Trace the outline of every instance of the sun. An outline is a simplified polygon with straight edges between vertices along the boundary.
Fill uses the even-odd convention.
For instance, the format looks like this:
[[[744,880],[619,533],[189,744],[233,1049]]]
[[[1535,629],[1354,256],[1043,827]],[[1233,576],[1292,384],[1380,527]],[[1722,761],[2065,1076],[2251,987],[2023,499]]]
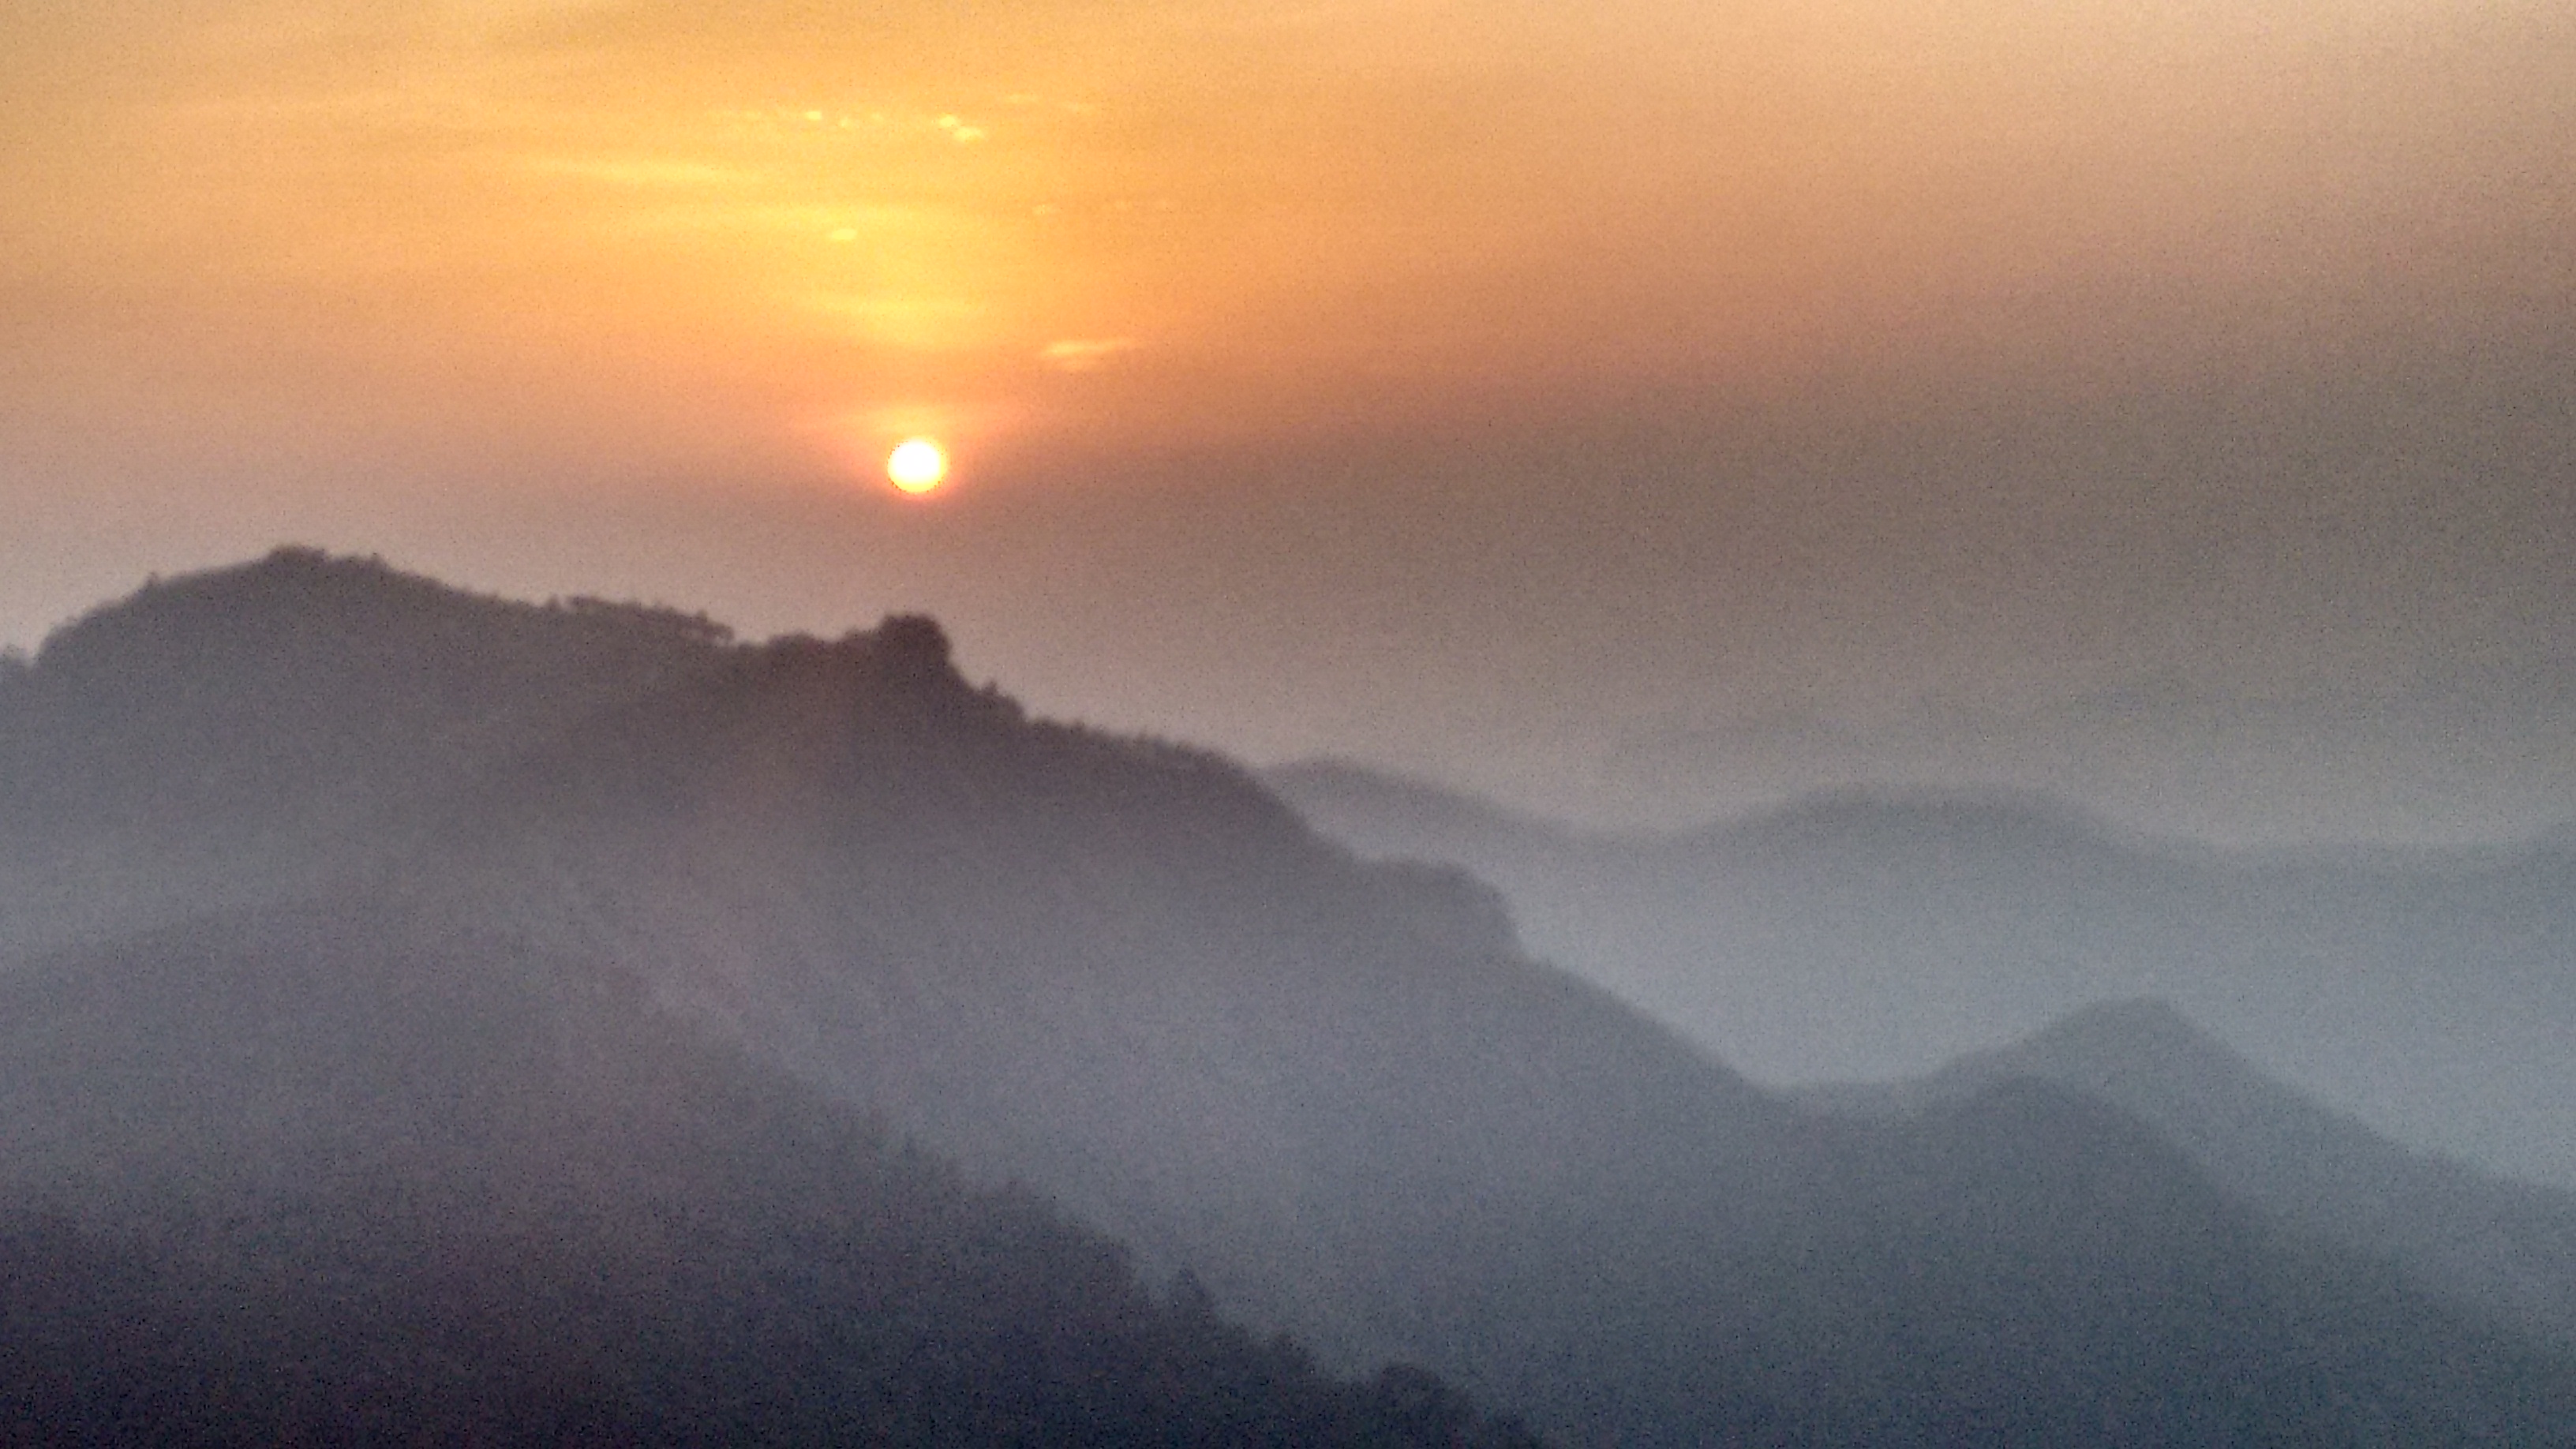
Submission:
[[[927,493],[948,478],[948,451],[931,438],[906,438],[886,455],[886,480],[907,493]]]

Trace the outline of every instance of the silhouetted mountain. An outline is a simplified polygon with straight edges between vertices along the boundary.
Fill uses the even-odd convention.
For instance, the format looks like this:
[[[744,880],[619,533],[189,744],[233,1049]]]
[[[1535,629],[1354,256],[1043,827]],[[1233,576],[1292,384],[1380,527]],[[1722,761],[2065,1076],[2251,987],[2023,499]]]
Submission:
[[[461,1322],[566,1347],[561,1423],[700,1424],[754,1404],[792,1432],[866,1387],[894,1341],[949,1318],[868,1287],[905,1266],[958,1265],[923,1291],[967,1296],[940,1381],[1029,1439],[1057,1438],[1055,1412],[1123,1414],[1120,1384],[1166,1384],[1183,1422],[1244,1375],[1316,1389],[1329,1413],[1456,1412],[1418,1377],[1337,1390],[1240,1338],[1205,1371],[1167,1366],[1171,1305],[1123,1310],[1119,1274],[1068,1266],[1100,1241],[1058,1224],[1065,1251],[1018,1257],[975,1236],[1002,1211],[977,1195],[843,1276],[837,1252],[877,1217],[865,1122],[961,1165],[966,1182],[1017,1181],[1131,1247],[1151,1276],[1187,1267],[1228,1311],[1307,1339],[1339,1370],[1407,1360],[1583,1443],[2544,1442],[2576,1436],[2576,1367],[2406,1285],[2389,1269],[2288,1241],[2211,1185],[2164,1139],[2081,1095],[2011,1083],[1898,1124],[1839,1121],[1768,1096],[1604,993],[1522,954],[1494,893],[1452,870],[1369,865],[1322,839],[1244,771],[1204,752],[1044,723],[956,675],[936,624],[904,617],[836,641],[676,645],[651,614],[633,621],[683,664],[546,714],[491,680],[442,683],[435,731],[393,690],[386,722],[318,677],[317,740],[477,740],[430,768],[375,771],[365,814],[280,814],[276,850],[318,864],[288,889],[263,856],[228,880],[224,853],[147,928],[112,910],[7,975],[0,1136],[31,1208],[34,1274],[70,1277],[81,1313],[150,1309],[143,1363],[191,1344],[189,1306],[246,1279],[291,1322],[355,1323],[432,1406],[531,1403],[519,1380],[439,1367]],[[292,556],[373,601],[317,603],[331,620],[206,606],[250,659],[291,657],[299,634],[366,633],[378,606],[409,618],[385,649],[492,606],[364,566]],[[153,851],[163,820],[94,817],[25,815],[22,840],[88,831],[133,854],[74,858],[51,877],[76,896]],[[102,658],[138,716],[184,722],[198,705]],[[0,694],[0,715],[59,689],[52,650]],[[536,610],[498,626],[533,657],[569,645]],[[712,1356],[749,1376],[698,1391],[659,1368]],[[26,769],[87,746],[12,724]],[[346,1208],[385,1180],[418,1214]],[[302,708],[290,673],[245,717]],[[174,584],[184,598],[227,596],[233,574]],[[340,1276],[352,1237],[391,1256]],[[263,1374],[301,1349],[236,1348]],[[690,1304],[669,1329],[640,1305]],[[224,815],[177,826],[220,841]],[[325,1228],[293,1226],[308,1193]]]
[[[2185,1151],[2216,1184],[2301,1234],[2396,1263],[2419,1283],[2576,1343],[2576,1196],[2496,1177],[2449,1160],[2410,1151],[2272,1080],[2162,1002],[2138,1001],[2087,1008],[2010,1047],[1965,1058],[1926,1078],[1898,1084],[1819,1088],[1799,1095],[1842,1112],[1901,1113],[1966,1099],[2016,1078],[2037,1078],[2097,1097],[2157,1129]]]
[[[1481,809],[1476,803],[1344,765],[1307,765],[1271,771],[1267,779],[1326,832],[1367,854],[1455,864],[1498,884],[1531,947],[1679,1027],[1758,1080],[1786,1083],[1901,1078],[2012,1039],[2089,1004],[2148,996],[2172,1000],[2270,1072],[2397,1137],[2565,1188],[2576,1178],[2576,1070],[2576,852],[2563,840],[2488,851],[2232,853],[2128,837],[2074,812],[2032,799],[1855,794],[1803,802],[1766,816],[1676,835],[1587,836]]]
[[[402,812],[605,705],[667,687],[724,655],[727,631],[699,617],[590,600],[541,607],[464,594],[376,563],[281,548],[256,564],[156,583],[56,630],[29,667],[0,679],[0,951],[31,948],[96,932],[311,892],[359,852],[382,853]]]

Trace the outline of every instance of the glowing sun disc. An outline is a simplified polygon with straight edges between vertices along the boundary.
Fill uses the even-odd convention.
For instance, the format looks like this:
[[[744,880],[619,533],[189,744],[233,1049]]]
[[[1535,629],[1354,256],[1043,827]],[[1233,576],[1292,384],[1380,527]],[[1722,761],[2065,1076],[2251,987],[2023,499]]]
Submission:
[[[889,480],[895,487],[907,493],[920,494],[935,488],[945,479],[948,471],[948,457],[937,441],[924,437],[906,439],[894,449],[887,458],[886,469]]]

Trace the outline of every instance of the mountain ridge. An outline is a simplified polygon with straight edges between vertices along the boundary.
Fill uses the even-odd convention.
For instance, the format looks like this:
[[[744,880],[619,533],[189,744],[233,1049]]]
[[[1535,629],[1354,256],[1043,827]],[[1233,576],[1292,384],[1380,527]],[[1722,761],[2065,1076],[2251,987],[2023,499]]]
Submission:
[[[2396,1138],[2559,1187],[2576,1186],[2576,1142],[2554,1128],[2576,1112],[2576,1068],[2563,1045],[2576,1026],[2576,853],[2551,840],[2457,853],[2232,852],[2136,837],[2063,810],[2031,809],[2028,801],[1861,795],[1791,806],[1755,821],[1675,834],[1596,836],[1474,812],[1454,799],[1417,810],[1428,786],[1402,781],[1375,792],[1368,773],[1348,766],[1268,777],[1323,830],[1373,858],[1423,858],[1470,870],[1499,886],[1528,945],[1646,1009],[1760,1081],[1788,1084],[1904,1078],[2032,1032],[2090,1003],[2139,997],[2172,999],[2271,1072]]]
[[[2392,1261],[2426,1287],[2505,1314],[2519,1324],[2576,1345],[2576,1194],[2524,1183],[2404,1147],[2274,1081],[2165,1002],[2147,999],[2088,1007],[2019,1042],[1962,1059],[1929,1076],[1893,1085],[1820,1087],[1799,1096],[1842,1113],[1910,1113],[2018,1078],[2043,1080],[2102,1100],[2167,1136],[2223,1188],[2303,1235]]]

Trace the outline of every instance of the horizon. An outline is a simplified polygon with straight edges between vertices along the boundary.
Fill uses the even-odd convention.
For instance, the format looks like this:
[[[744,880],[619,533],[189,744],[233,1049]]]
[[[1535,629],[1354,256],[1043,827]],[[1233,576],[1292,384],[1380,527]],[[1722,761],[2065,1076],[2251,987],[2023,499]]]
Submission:
[[[29,203],[0,223],[0,643],[30,648],[56,623],[140,583],[304,540],[497,593],[669,600],[769,635],[923,610],[948,623],[969,663],[1049,715],[1186,738],[1260,764],[1339,753],[1591,828],[1682,828],[1834,788],[2036,790],[2144,832],[2239,845],[2507,843],[2576,820],[2576,167],[2576,13],[2542,0],[2396,0],[2241,10],[1876,0],[1726,9],[1637,0],[1584,9],[1152,0],[968,15],[910,0],[851,15],[777,2],[706,11],[661,0],[447,0],[393,17],[343,0],[227,0],[174,17],[143,6],[23,7],[0,18],[0,180]],[[900,496],[882,466],[902,439],[936,440],[946,481]]]
[[[2576,815],[2506,839],[2391,841],[2362,839],[2230,840],[2148,827],[2050,791],[2011,784],[1943,785],[1887,780],[1819,784],[1726,812],[1669,823],[1587,820],[1479,792],[1471,786],[1349,755],[1320,754],[1261,761],[1200,740],[1176,739],[1176,743],[1215,751],[1268,783],[1274,773],[1304,772],[1361,778],[1362,788],[1475,812],[1513,828],[1550,832],[1595,843],[1681,841],[1842,808],[1903,812],[1968,807],[2059,821],[2127,847],[2166,853],[2203,850],[2250,859],[2425,863],[2539,848],[2576,835]],[[34,646],[0,645],[0,658],[33,665],[50,639],[96,614],[128,605],[150,590],[192,579],[239,573],[297,554],[331,565],[362,565],[467,598],[545,609],[595,603],[682,615],[716,625],[734,647],[761,648],[796,639],[841,637],[876,627],[853,622],[844,628],[751,634],[686,601],[559,594],[536,598],[471,588],[412,569],[379,554],[337,554],[308,545],[282,544],[258,556],[171,575],[151,574],[130,592],[96,601],[53,625]],[[1104,722],[1038,712],[1037,717],[1116,734],[1174,737]],[[1008,679],[979,681],[1018,700]],[[905,615],[899,611],[879,617],[877,624]]]

